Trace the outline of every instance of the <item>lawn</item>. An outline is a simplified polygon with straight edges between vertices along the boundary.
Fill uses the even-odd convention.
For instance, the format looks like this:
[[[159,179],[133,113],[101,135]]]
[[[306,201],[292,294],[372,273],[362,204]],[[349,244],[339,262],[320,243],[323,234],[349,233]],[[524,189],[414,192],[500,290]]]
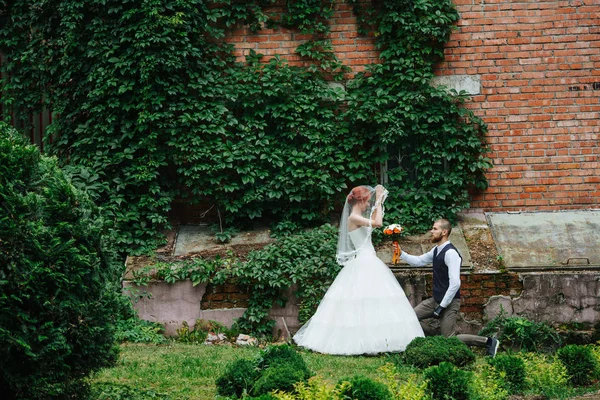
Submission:
[[[216,395],[215,379],[222,374],[228,364],[239,358],[252,358],[261,350],[256,347],[213,346],[172,343],[167,345],[122,344],[120,359],[114,368],[102,370],[92,378],[94,383],[117,384],[139,389],[148,390],[168,395],[172,399],[214,399]],[[377,369],[386,363],[388,356],[366,357],[347,357],[323,355],[309,352],[301,352],[310,370],[334,384],[341,378],[359,374],[369,377],[377,377]]]

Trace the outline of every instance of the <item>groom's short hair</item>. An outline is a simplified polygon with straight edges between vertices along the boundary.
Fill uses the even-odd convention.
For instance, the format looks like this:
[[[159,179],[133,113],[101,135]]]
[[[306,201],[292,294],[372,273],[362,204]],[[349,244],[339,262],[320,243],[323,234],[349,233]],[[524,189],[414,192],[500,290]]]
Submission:
[[[435,221],[439,223],[441,229],[443,230],[447,230],[448,232],[448,237],[451,233],[452,229],[452,225],[449,220],[445,219],[446,218],[442,218]]]

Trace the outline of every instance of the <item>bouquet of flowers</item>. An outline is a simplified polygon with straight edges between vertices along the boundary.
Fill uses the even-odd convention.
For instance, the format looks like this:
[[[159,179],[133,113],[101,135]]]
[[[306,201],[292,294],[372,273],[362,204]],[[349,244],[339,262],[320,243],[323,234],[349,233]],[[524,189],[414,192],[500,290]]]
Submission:
[[[404,229],[400,224],[392,224],[383,229],[383,233],[390,236],[392,240],[393,244],[393,248],[392,263],[394,265],[398,263],[400,259],[400,248],[398,242],[400,235]]]

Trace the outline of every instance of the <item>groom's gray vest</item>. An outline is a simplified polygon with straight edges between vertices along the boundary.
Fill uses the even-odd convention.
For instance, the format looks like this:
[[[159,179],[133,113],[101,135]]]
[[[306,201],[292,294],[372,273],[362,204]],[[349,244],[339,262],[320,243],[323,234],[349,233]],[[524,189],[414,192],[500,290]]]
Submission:
[[[445,254],[448,250],[453,249],[457,252],[461,260],[461,266],[462,264],[462,258],[457,250],[452,243],[449,243],[437,254],[437,246],[434,250],[433,267],[433,297],[438,304],[441,302],[449,286],[449,279],[448,268],[444,261]],[[460,299],[460,289],[455,293],[454,299]]]

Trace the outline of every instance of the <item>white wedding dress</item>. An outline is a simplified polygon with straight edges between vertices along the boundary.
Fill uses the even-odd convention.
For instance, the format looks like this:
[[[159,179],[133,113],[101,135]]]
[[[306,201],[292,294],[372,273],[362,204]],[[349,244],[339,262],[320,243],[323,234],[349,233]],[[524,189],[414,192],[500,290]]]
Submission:
[[[292,338],[298,345],[321,353],[343,355],[371,354],[403,351],[415,337],[423,337],[424,333],[414,311],[397,279],[390,270],[377,256],[369,236],[369,228],[363,227],[348,233],[356,248],[363,247],[356,257],[346,263],[326,293],[314,315],[300,329]]]

